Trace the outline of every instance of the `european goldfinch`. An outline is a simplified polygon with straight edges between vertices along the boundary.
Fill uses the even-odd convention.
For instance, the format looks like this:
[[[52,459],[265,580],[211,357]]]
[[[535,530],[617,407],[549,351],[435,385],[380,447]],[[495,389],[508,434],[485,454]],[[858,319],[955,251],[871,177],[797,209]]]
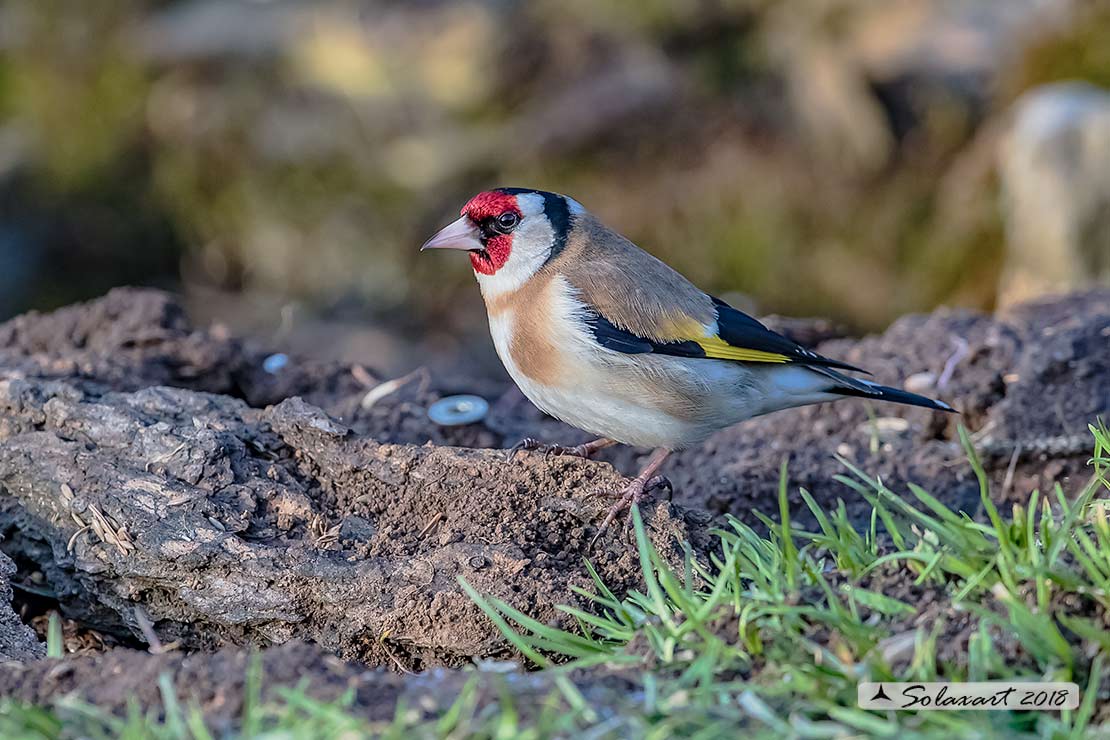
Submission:
[[[462,209],[460,218],[437,233],[421,248],[467,250],[487,308],[490,329],[498,356],[522,393],[544,412],[599,437],[595,442],[556,451],[584,456],[615,443],[655,448],[645,466],[629,484],[598,530],[599,535],[620,511],[636,502],[661,479],[654,475],[670,452],[698,444],[720,429],[769,412],[848,397],[860,397],[952,411],[948,405],[922,396],[845,375],[840,370],[864,372],[858,368],[819,355],[774,332],[755,319],[698,289],[679,273],[607,227],[572,198],[553,193],[519,188],[502,188],[477,194]],[[537,448],[536,442],[526,439],[521,446]]]

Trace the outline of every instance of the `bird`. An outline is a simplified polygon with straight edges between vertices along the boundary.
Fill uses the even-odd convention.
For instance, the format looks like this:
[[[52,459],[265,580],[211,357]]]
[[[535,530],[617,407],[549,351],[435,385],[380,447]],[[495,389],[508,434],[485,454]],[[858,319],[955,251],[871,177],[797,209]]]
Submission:
[[[504,187],[481,192],[466,202],[458,218],[423,244],[420,251],[440,249],[467,251],[487,310],[490,333],[499,359],[521,392],[543,412],[598,438],[577,446],[544,445],[527,438],[510,450],[547,448],[548,452],[586,457],[616,443],[653,449],[639,473],[628,481],[591,541],[591,547],[621,512],[640,502],[649,490],[670,483],[656,473],[671,453],[700,444],[715,432],[751,418],[791,408],[846,398],[863,398],[953,412],[947,403],[850,375],[866,370],[813,352],[699,288],[674,269],[613,230],[571,197],[541,190]]]

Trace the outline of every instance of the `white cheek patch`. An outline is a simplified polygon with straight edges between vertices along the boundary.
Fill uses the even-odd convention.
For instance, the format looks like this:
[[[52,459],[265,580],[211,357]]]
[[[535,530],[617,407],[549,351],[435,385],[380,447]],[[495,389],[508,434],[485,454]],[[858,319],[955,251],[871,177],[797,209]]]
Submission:
[[[524,214],[519,226],[513,232],[512,246],[509,257],[503,266],[492,275],[475,273],[483,294],[487,299],[517,290],[540,269],[549,256],[555,235],[550,223],[543,216],[543,197],[535,194],[522,194],[517,196],[518,204]]]

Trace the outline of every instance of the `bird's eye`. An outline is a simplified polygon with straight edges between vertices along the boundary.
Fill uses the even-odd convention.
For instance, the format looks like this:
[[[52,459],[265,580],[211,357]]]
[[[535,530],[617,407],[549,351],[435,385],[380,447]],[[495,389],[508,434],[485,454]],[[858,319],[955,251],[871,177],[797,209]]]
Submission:
[[[520,220],[516,213],[512,212],[507,212],[497,216],[494,220],[494,228],[498,231],[505,234],[509,233],[516,227]]]

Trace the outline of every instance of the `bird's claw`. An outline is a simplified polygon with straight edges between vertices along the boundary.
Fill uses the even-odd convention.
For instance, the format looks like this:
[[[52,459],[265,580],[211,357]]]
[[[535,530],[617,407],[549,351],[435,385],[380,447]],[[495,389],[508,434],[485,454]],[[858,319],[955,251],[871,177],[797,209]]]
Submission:
[[[507,459],[512,460],[519,451],[541,451],[546,458],[561,455],[566,455],[586,458],[590,454],[585,445],[567,446],[552,444],[545,444],[534,438],[526,437],[507,450]]]
[[[648,480],[644,487],[644,495],[658,488],[666,489],[668,502],[673,501],[673,493],[674,491],[672,482],[665,476],[659,474]]]
[[[508,449],[506,453],[506,459],[511,461],[519,451],[530,451],[538,449],[543,445],[537,439],[529,437],[525,437]]]
[[[631,525],[631,511],[633,506],[639,504],[649,492],[659,488],[665,488],[668,493],[668,501],[673,497],[673,486],[668,478],[658,475],[646,480],[639,478],[633,479],[625,488],[619,501],[610,509],[595,535],[591,540],[587,549],[591,550],[619,513],[627,508],[629,513],[626,522],[626,528]]]

